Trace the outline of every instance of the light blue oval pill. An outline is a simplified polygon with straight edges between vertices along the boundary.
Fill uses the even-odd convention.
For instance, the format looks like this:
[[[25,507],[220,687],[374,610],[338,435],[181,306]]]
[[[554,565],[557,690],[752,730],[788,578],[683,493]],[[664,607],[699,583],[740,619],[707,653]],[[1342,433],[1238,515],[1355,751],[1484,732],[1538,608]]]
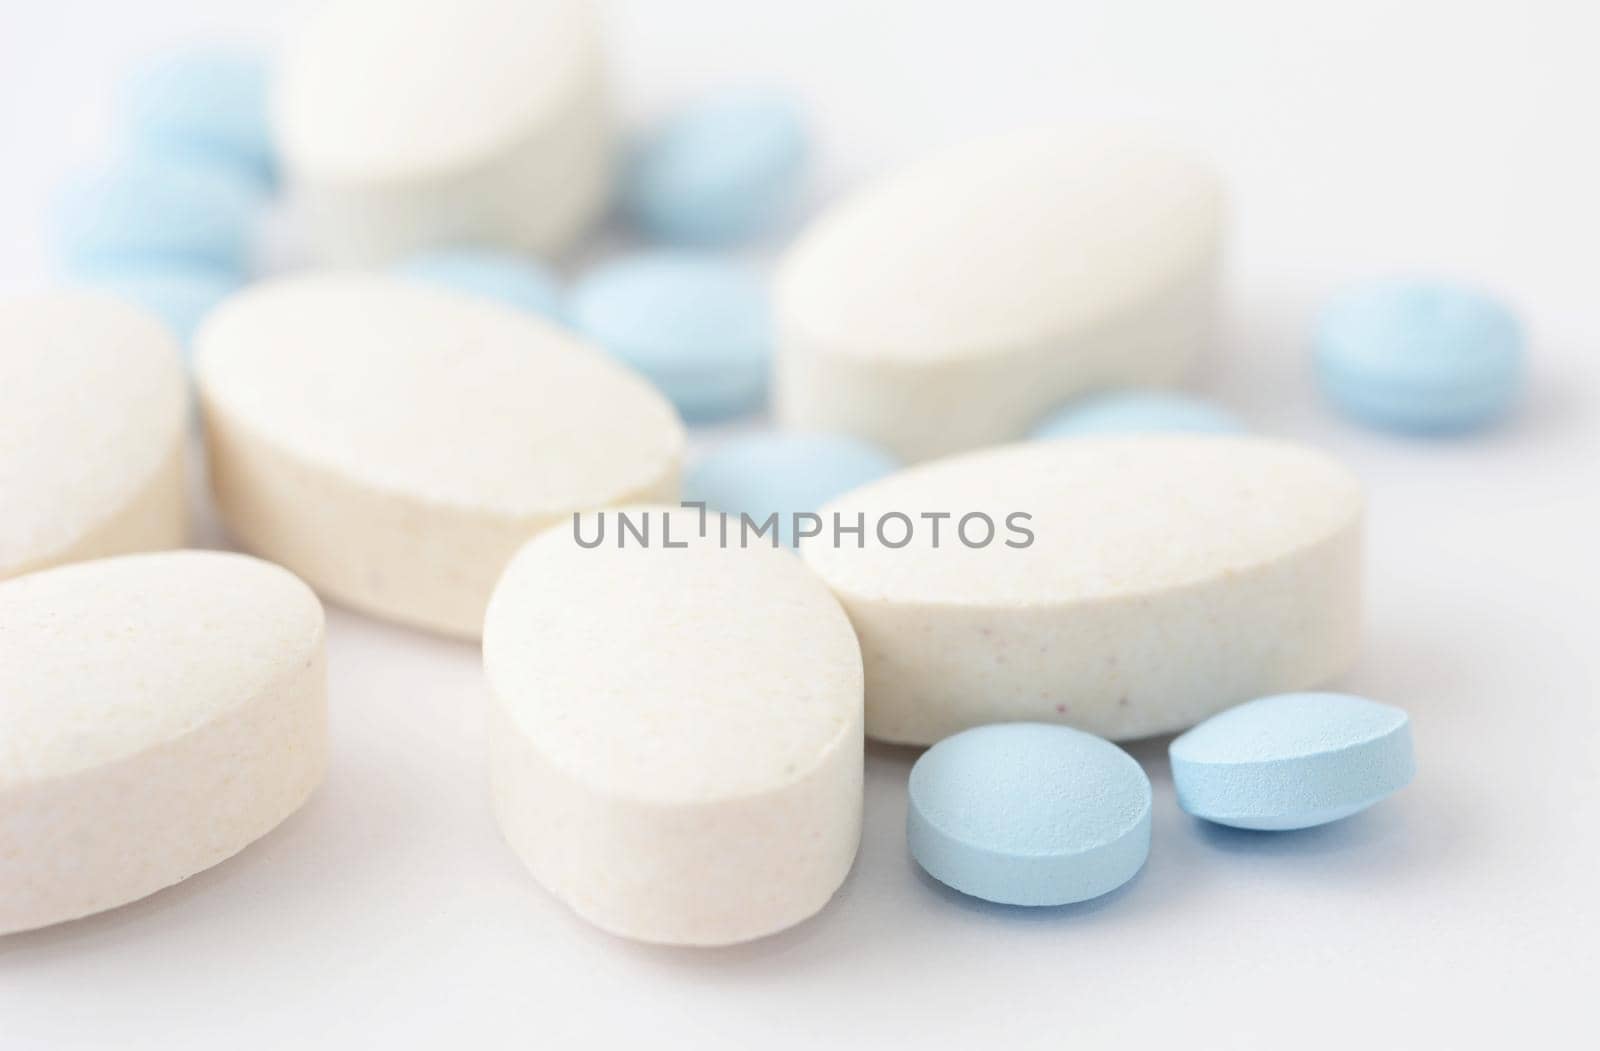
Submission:
[[[1036,723],[1007,723],[978,727],[944,739],[924,753],[912,768],[909,786],[908,837],[912,855],[933,878],[969,895],[1004,904],[1043,906],[1083,901],[1112,891],[1132,878],[1146,862],[1150,841],[1152,796],[1150,782],[1137,762],[1109,741],[1064,726]]]
[[[1086,396],[1067,403],[1036,425],[1030,436],[1038,440],[1094,434],[1156,432],[1237,433],[1245,430],[1244,426],[1228,412],[1203,400],[1173,392],[1149,390],[1116,390]]]
[[[798,513],[815,513],[824,503],[851,489],[887,475],[900,467],[896,458],[867,441],[844,435],[797,432],[766,432],[733,437],[692,462],[683,479],[683,500],[705,503],[710,510],[734,514],[746,514],[759,524],[775,512],[778,516],[779,543],[793,544],[793,516]]]
[[[602,265],[584,274],[573,287],[568,302],[568,320],[578,331],[651,380],[676,406],[687,420],[701,421],[731,416],[758,408],[764,400],[771,346],[771,325],[767,293],[758,275],[742,265],[720,259],[684,254],[642,254]]]
[[[1524,350],[1522,329],[1513,313],[1500,302],[1474,289],[1443,282],[1392,279],[1355,288],[1337,297],[1321,315],[1316,335],[1315,359],[1319,382],[1326,396],[1348,417],[1371,426],[1412,433],[1442,433],[1464,431],[1485,426],[1504,416],[1513,404],[1522,384]]]
[[[103,268],[82,274],[79,278],[85,285],[103,290],[132,302],[163,320],[177,336],[186,350],[202,319],[219,303],[246,283],[238,272],[219,268],[158,261],[154,263]]]
[[[730,90],[676,114],[636,146],[625,168],[621,189],[622,210],[649,235],[677,244],[722,244],[759,234],[778,224],[793,205],[801,188],[807,153],[807,137],[801,112],[791,101],[773,92]]]
[[[268,112],[269,72],[261,57],[243,52],[217,49],[188,51],[164,56],[139,70],[126,87],[126,110],[135,151],[183,157],[230,166],[265,189],[274,186],[275,172]]]
[[[1291,830],[1324,824],[1360,812],[1406,785],[1416,773],[1408,715],[1403,710],[1354,696],[1334,693],[1299,693],[1267,697],[1236,706],[1208,719],[1172,741],[1168,750],[1179,803],[1187,813],[1219,824],[1254,830]]]
[[[262,197],[247,183],[214,167],[140,156],[70,186],[60,202],[59,227],[61,254],[72,272],[88,271],[114,264],[159,260],[209,265],[239,271],[245,269]]]
[[[560,320],[563,315],[560,284],[553,273],[538,260],[517,254],[484,249],[442,249],[413,256],[395,265],[399,275],[466,294],[495,301],[549,319]]]

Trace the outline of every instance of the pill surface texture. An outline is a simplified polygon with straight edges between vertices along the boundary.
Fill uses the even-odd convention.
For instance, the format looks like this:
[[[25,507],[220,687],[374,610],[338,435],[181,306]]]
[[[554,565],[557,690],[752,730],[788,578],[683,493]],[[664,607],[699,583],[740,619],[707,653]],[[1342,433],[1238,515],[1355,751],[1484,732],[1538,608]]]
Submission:
[[[1413,433],[1445,433],[1471,430],[1491,424],[1509,413],[1521,388],[1524,368],[1523,333],[1515,315],[1503,304],[1472,288],[1442,282],[1391,280],[1354,288],[1334,300],[1321,317],[1317,334],[1316,363],[1322,390],[1346,416],[1372,426]]]
[[[684,434],[671,406],[631,372],[562,330],[510,308],[396,278],[324,273],[253,286],[218,309],[196,336],[196,374],[208,445],[212,486],[226,526],[250,549],[290,568],[328,596],[372,614],[455,636],[477,638],[493,583],[519,545],[543,526],[564,520],[574,510],[630,501],[675,499]]]
[[[860,637],[865,665],[868,734],[889,741],[925,745],[973,725],[997,721],[1058,721],[1115,740],[1178,730],[1243,699],[1322,684],[1345,668],[1356,650],[1359,617],[1361,492],[1352,474],[1322,454],[1283,442],[1221,436],[1165,435],[1088,438],[1007,446],[925,464],[855,490],[823,508],[830,534],[800,548],[843,603]]]
[[[974,728],[940,741],[917,759],[910,776],[908,798],[908,841],[913,858],[934,878],[969,895],[997,903],[1031,906],[1061,905],[1098,897],[1128,882],[1143,865],[1149,853],[1152,797],[1150,782],[1137,762],[1116,746],[1100,738],[1067,727],[1040,723],[1001,723]]]
[[[1190,814],[1220,824],[1255,830],[1288,830],[1316,826],[1344,818],[1369,807],[1408,784],[1416,772],[1409,718],[1403,710],[1358,697],[1333,693],[1300,693],[1267,697],[1242,704],[1207,719],[1173,741],[1169,747],[1174,784],[1180,805]]]
[[[1054,438],[1096,434],[1168,432],[1193,433],[1237,433],[1245,430],[1241,423],[1225,410],[1192,396],[1163,391],[1119,390],[1090,395],[1071,401],[1036,425],[1030,433],[1033,438]]]
[[[442,245],[473,244],[551,253],[566,247],[599,213],[609,190],[611,137],[596,16],[588,0],[335,0],[321,8],[301,39],[288,52],[272,103],[277,149],[316,253],[333,262],[370,262]]]
[[[816,220],[782,259],[774,291],[777,350],[773,392],[776,418],[786,427],[855,433],[913,461],[1019,438],[1046,413],[1077,393],[1105,387],[1172,383],[1211,335],[1222,221],[1221,191],[1211,170],[1171,149],[1112,133],[1027,132],[972,142],[865,189]]]
[[[822,908],[849,871],[860,837],[863,761],[861,662],[849,621],[824,586],[790,552],[720,545],[714,527],[700,537],[698,514],[637,507],[627,512],[635,530],[647,519],[651,546],[641,546],[611,511],[555,526],[520,551],[495,591],[485,627],[484,661],[491,687],[491,780],[497,817],[508,842],[544,887],[591,923],[621,936],[658,943],[713,945],[750,940],[797,924]]]
[[[307,587],[279,567],[232,553],[187,551],[125,556],[62,567],[0,583],[0,934],[57,923],[134,901],[217,864],[270,831],[302,804],[322,777],[327,758],[323,610]]]
[[[0,298],[0,579],[53,565],[124,553],[182,546],[186,531],[183,443],[187,392],[177,342],[158,320],[109,296],[76,292]]]

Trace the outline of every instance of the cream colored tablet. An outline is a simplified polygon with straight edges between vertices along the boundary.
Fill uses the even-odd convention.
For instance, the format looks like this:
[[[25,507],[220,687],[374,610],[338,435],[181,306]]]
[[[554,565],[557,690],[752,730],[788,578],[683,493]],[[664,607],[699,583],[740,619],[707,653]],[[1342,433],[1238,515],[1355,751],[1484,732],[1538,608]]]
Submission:
[[[183,551],[118,557],[53,569],[0,584],[0,934],[57,923],[134,901],[217,864],[271,830],[300,806],[323,776],[327,750],[323,613],[313,593],[288,572],[245,556],[216,552]]]
[[[187,397],[178,344],[157,319],[111,298],[79,293],[53,293],[0,299],[0,579],[58,564],[128,552],[181,546],[186,530],[183,454]]]
[[[860,837],[863,763],[861,656],[847,619],[825,587],[790,553],[765,547],[719,546],[715,515],[702,538],[694,512],[634,507],[623,526],[614,510],[557,526],[527,545],[512,562],[494,595],[485,629],[484,661],[492,689],[491,777],[497,815],[506,838],[540,883],[586,919],[613,933],[650,942],[711,945],[749,940],[794,925],[821,909],[849,871]]]
[[[494,582],[517,547],[541,527],[564,519],[574,510],[624,502],[675,499],[684,432],[671,406],[643,380],[565,331],[504,306],[392,278],[324,273],[257,285],[220,306],[196,336],[197,370],[213,489],[226,525],[248,548],[293,570],[325,595],[369,613],[452,635],[476,639]]]
[[[914,461],[1017,438],[1071,395],[1102,386],[1162,384],[1176,380],[1211,335],[1222,223],[1220,184],[1208,168],[1177,151],[1121,133],[1037,131],[988,138],[957,148],[860,192],[812,224],[782,261],[775,292],[778,353],[775,378],[776,418],[795,429],[851,432]]]
[[[446,243],[490,244],[542,252],[560,250],[597,217],[607,197],[612,139],[596,15],[589,0],[333,0],[322,8],[286,58],[273,103],[277,148],[318,254],[333,261],[372,261]]]
[[[824,509],[825,534],[807,543],[804,555],[844,604],[859,636],[865,661],[868,734],[887,741],[926,744],[980,723],[1021,720],[1061,722],[1108,738],[1125,739],[1178,730],[1236,702],[1325,683],[1347,667],[1356,649],[1361,587],[1360,534],[1363,500],[1352,474],[1322,454],[1276,441],[1212,436],[1080,438],[1006,446],[920,466],[848,493]],[[863,522],[863,534],[835,536],[834,514],[846,531]]]

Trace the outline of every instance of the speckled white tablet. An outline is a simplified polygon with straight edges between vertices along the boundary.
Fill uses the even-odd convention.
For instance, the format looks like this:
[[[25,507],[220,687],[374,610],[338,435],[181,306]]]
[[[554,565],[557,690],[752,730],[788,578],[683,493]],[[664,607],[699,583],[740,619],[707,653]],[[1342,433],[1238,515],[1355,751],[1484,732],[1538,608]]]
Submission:
[[[1175,150],[1120,132],[1031,131],[988,138],[956,148],[862,191],[815,222],[782,260],[775,291],[777,354],[774,395],[777,419],[791,428],[852,433],[914,461],[1019,438],[1047,411],[1086,389],[1172,383],[1211,334],[1223,214],[1219,180],[1205,165]]]
[[[823,907],[850,869],[860,837],[863,764],[861,657],[849,623],[830,593],[789,551],[719,545],[715,516],[701,538],[695,512],[634,508],[622,527],[614,510],[555,527],[527,545],[508,568],[495,593],[485,626],[484,659],[492,690],[491,778],[497,814],[505,836],[539,882],[583,917],[616,935],[660,943],[710,945],[747,941],[798,923]],[[648,548],[635,539],[641,526],[649,531]]]
[[[1241,436],[1103,436],[1008,446],[926,464],[853,491],[823,508],[825,531],[801,550],[842,601],[859,635],[865,664],[868,734],[888,741],[927,744],[971,726],[998,721],[1051,721],[1119,740],[1176,730],[1246,698],[1319,685],[1341,672],[1354,655],[1359,627],[1361,491],[1352,474],[1323,454],[1285,443]],[[864,520],[863,537],[838,534],[834,516],[847,529]]]
[[[0,579],[58,564],[123,553],[181,546],[187,529],[182,456],[187,396],[177,339],[156,318],[111,297],[84,293],[51,293],[0,299]]]
[[[323,7],[287,56],[273,102],[275,135],[291,190],[299,200],[313,247],[324,259],[345,262],[375,261],[446,244],[472,243],[552,253],[568,244],[601,212],[609,188],[612,129],[607,105],[597,21],[590,0],[334,0]]]
[[[248,548],[288,567],[326,595],[366,612],[451,635],[476,638],[496,578],[522,541],[577,509],[674,497],[685,434],[671,406],[641,378],[559,328],[510,307],[392,277],[316,274],[255,286],[221,305],[196,337],[196,373],[206,430],[212,486],[226,525]]]
[[[134,901],[217,864],[265,834],[298,808],[323,777],[327,748],[323,613],[312,592],[287,571],[246,556],[216,552],[184,551],[125,556],[62,567],[0,583],[0,934],[61,922]]]

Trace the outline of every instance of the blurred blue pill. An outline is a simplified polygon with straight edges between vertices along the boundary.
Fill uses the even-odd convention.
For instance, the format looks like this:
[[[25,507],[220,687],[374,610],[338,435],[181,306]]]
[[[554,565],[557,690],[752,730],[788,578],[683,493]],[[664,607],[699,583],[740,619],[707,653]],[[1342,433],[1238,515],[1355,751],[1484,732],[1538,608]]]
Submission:
[[[242,271],[247,264],[262,197],[245,181],[214,167],[140,155],[72,184],[59,202],[58,223],[61,254],[71,272],[84,271],[127,262],[184,262]]]
[[[473,296],[491,300],[553,320],[560,320],[563,314],[560,284],[553,273],[540,262],[530,257],[496,250],[462,248],[437,250],[415,255],[395,265],[399,275]]]
[[[807,153],[807,136],[800,110],[789,100],[773,92],[730,90],[675,114],[638,144],[625,167],[620,197],[624,211],[645,233],[674,244],[724,244],[759,234],[778,224],[794,204],[802,185]]]
[[[652,381],[689,421],[707,421],[756,410],[764,403],[772,340],[768,298],[762,279],[746,266],[717,258],[683,254],[643,254],[604,264],[585,273],[574,285],[568,300],[568,320],[579,332]]]
[[[764,432],[733,437],[692,462],[683,479],[683,500],[704,502],[710,510],[749,515],[758,524],[777,512],[779,544],[794,544],[791,527],[795,513],[814,512],[834,497],[893,472],[901,465],[892,455],[865,441],[844,435],[796,432]]]
[[[192,159],[196,163],[225,165],[267,189],[275,183],[275,167],[268,113],[269,69],[262,57],[241,51],[212,49],[185,51],[164,56],[140,69],[126,85],[126,110],[134,151]]]
[[[1320,318],[1315,339],[1316,372],[1323,392],[1345,416],[1374,427],[1419,434],[1467,431],[1489,425],[1508,413],[1521,389],[1524,366],[1524,337],[1518,320],[1506,306],[1481,291],[1447,282],[1419,280],[1386,280],[1351,289],[1333,300]]]
[[[1152,390],[1117,390],[1086,396],[1067,403],[1035,426],[1030,435],[1036,439],[1115,433],[1163,432],[1237,433],[1245,430],[1244,426],[1228,412],[1203,400],[1173,392]]]
[[[202,319],[219,303],[246,284],[241,274],[228,269],[191,264],[157,261],[151,263],[110,266],[84,272],[78,276],[83,284],[105,291],[143,308],[165,322],[187,350]]]

